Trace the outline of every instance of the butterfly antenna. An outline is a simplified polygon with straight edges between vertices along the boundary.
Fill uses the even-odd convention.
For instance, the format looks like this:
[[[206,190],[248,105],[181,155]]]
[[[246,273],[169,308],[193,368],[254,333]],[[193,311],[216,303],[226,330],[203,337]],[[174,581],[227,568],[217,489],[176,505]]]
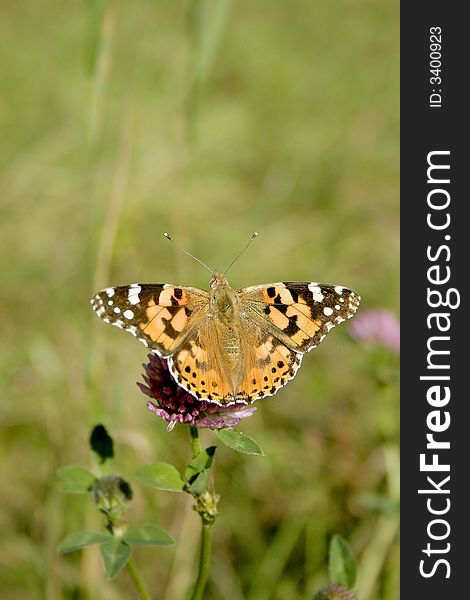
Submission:
[[[192,258],[203,266],[210,271],[213,276],[214,274],[214,270],[209,267],[203,262],[190,253],[182,247],[171,237],[169,233],[165,232],[163,235],[183,252]]]
[[[224,276],[225,276],[233,265],[247,249],[256,238],[258,235],[258,233],[254,231],[251,238],[245,246],[241,251],[234,259],[230,264],[228,268],[224,271]]]

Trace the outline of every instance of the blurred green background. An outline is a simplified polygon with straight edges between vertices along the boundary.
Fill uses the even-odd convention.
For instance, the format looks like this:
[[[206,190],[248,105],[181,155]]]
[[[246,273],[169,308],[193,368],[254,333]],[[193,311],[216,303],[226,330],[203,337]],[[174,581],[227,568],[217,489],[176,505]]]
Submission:
[[[70,462],[94,468],[87,442],[92,425],[102,421],[115,439],[117,455],[112,468],[131,481],[136,496],[127,515],[131,525],[154,520],[178,540],[173,548],[138,550],[135,556],[155,599],[183,599],[194,576],[199,524],[189,498],[154,491],[139,484],[133,475],[140,464],[162,460],[183,467],[191,457],[187,431],[181,426],[168,434],[165,424],[146,410],[145,399],[136,386],[146,349],[116,329],[104,325],[92,314],[88,298],[101,287],[138,281],[169,282],[207,288],[210,274],[162,238],[168,230],[183,246],[214,268],[223,270],[256,230],[260,237],[229,273],[233,288],[280,280],[318,281],[348,285],[363,296],[363,306],[398,310],[398,76],[399,18],[397,2],[365,0],[231,2],[227,0],[173,2],[2,0],[0,9],[1,235],[1,442],[2,469],[0,525],[3,547],[0,563],[0,598],[125,600],[136,596],[126,571],[114,583],[105,581],[97,548],[58,557],[57,543],[72,530],[99,528],[101,520],[85,497],[64,495],[58,488],[54,470]],[[215,466],[216,490],[221,495],[220,516],[215,525],[211,577],[205,597],[215,600],[309,599],[327,580],[327,545],[334,532],[347,538],[359,560],[358,594],[361,600],[398,599],[397,485],[398,480],[396,358],[352,341],[344,324],[306,358],[295,380],[274,397],[258,402],[256,414],[238,427],[259,441],[267,456],[251,458],[220,447]],[[213,432],[202,432],[204,445],[216,442]]]

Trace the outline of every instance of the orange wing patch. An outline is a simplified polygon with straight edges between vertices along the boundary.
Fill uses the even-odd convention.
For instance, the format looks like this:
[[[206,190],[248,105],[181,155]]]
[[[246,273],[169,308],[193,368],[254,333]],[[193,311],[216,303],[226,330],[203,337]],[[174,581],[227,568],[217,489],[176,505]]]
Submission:
[[[290,337],[293,343],[300,348],[304,345],[304,343],[313,338],[320,329],[322,325],[321,321],[314,318],[313,312],[311,308],[305,304],[297,303],[289,305],[285,313],[289,323],[285,329],[289,329],[290,324],[294,321],[298,328],[297,332],[293,332]]]
[[[145,311],[148,320],[138,323],[143,333],[150,337],[153,343],[158,343],[168,353],[172,352],[176,345],[177,340],[180,334],[187,325],[191,312],[187,306],[163,306],[156,304],[152,298]]]

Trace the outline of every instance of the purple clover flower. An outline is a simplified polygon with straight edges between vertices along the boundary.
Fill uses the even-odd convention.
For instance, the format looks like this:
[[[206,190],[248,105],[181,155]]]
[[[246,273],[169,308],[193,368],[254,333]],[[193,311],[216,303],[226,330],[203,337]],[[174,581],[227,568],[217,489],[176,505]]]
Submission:
[[[233,427],[239,424],[241,419],[249,417],[256,411],[256,407],[238,403],[228,406],[223,406],[207,401],[197,399],[177,384],[170,372],[166,360],[153,354],[148,355],[149,362],[143,366],[145,371],[143,378],[146,384],[136,382],[143,393],[154,400],[147,403],[147,408],[168,422],[168,430],[171,431],[177,423],[186,424],[200,428],[220,429],[226,427]]]
[[[400,324],[395,314],[388,310],[384,309],[366,309],[357,315],[353,320],[350,326],[350,331],[352,336],[359,341],[378,344],[386,347],[394,352],[399,353],[400,349]]]

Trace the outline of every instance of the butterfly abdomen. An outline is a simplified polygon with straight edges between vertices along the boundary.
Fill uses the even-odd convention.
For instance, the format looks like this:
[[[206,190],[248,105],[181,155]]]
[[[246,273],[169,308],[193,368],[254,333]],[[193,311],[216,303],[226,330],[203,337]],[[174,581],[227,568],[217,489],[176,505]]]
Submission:
[[[233,362],[239,358],[240,354],[240,339],[236,332],[233,328],[227,327],[223,330],[222,343],[222,348],[223,352],[228,359]]]

